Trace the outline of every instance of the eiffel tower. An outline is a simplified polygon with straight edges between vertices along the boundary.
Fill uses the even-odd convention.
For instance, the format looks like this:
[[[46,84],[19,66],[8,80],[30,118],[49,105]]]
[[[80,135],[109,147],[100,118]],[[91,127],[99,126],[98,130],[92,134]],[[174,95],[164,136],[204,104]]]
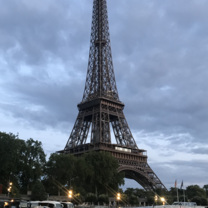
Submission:
[[[73,154],[78,157],[87,152],[92,151],[101,151],[110,152],[118,161],[120,166],[117,170],[125,172],[125,177],[137,181],[145,190],[154,190],[158,188],[163,188],[167,190],[163,184],[147,163],[147,155],[145,154],[146,150],[140,149],[137,146],[129,127],[123,112],[124,104],[120,101],[116,85],[111,50],[109,30],[109,26],[106,0],[93,0],[93,7],[90,47],[88,67],[85,87],[82,101],[78,105],[79,112],[70,136],[64,150],[58,152],[72,155]],[[115,136],[116,144],[112,144],[110,127],[111,125]],[[86,143],[88,136],[90,130],[90,143]]]

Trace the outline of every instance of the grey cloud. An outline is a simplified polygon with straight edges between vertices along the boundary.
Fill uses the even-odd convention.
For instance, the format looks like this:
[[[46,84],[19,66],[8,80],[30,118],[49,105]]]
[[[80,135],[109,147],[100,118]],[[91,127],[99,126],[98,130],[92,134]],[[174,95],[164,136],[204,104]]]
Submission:
[[[207,122],[207,98],[206,93],[207,83],[205,77],[207,77],[207,60],[206,56],[207,52],[207,40],[205,36],[198,36],[197,32],[202,28],[206,28],[204,22],[206,14],[204,8],[201,12],[205,15],[197,15],[194,8],[198,10],[206,5],[206,3],[199,5],[195,1],[191,1],[188,8],[185,1],[179,5],[175,2],[166,3],[162,8],[160,0],[155,3],[151,3],[155,6],[146,7],[149,9],[141,19],[139,17],[141,16],[140,12],[129,12],[129,18],[126,18],[127,23],[123,24],[119,24],[119,32],[114,29],[113,40],[124,40],[120,47],[115,44],[116,48],[123,49],[114,55],[116,62],[115,64],[116,74],[118,78],[118,89],[122,92],[120,97],[123,99],[126,105],[126,112],[133,128],[140,128],[149,131],[168,131],[172,129],[182,132],[190,132],[199,141],[206,142],[207,136],[206,130]],[[176,22],[179,17],[171,11],[177,12],[179,6],[181,11],[189,10],[184,15],[192,16],[192,21],[189,17],[189,26],[185,27],[179,26],[180,22],[171,27],[171,22]],[[160,8],[165,12],[160,18]],[[144,24],[144,22],[152,20],[151,24]],[[131,47],[131,53],[128,52],[128,47]],[[132,4],[139,4],[135,0]],[[140,7],[133,6],[133,10]],[[121,55],[122,59],[119,58],[117,54]],[[128,33],[122,32],[120,31],[128,31]],[[194,26],[198,23],[197,27]]]
[[[11,113],[13,117],[18,119],[25,120],[25,122],[37,128],[46,128],[47,126],[56,127],[60,128],[62,123],[63,123],[62,131],[65,131],[66,123],[74,122],[78,112],[76,105],[81,101],[81,94],[77,95],[76,90],[82,90],[84,86],[83,86],[82,82],[78,81],[69,80],[69,83],[58,84],[54,83],[47,83],[32,77],[23,77],[19,76],[17,80],[13,82],[13,85],[5,84],[4,87],[10,92],[14,92],[19,101],[14,100],[13,104],[0,104],[1,108],[5,111]]]
[[[162,181],[163,183],[166,187],[168,189],[175,186],[175,180],[177,180],[177,186],[179,189],[182,181],[183,179],[183,183],[184,187],[197,184],[201,187],[206,184],[207,176],[207,170],[208,166],[207,161],[196,160],[190,161],[178,160],[174,160],[176,161],[166,162],[154,162],[149,163],[151,168]],[[134,181],[132,180],[126,180],[126,184],[125,184],[124,188],[131,187],[136,188],[140,188],[141,186]],[[198,176],[199,174],[200,176],[201,177],[196,177],[196,172]]]
[[[43,64],[48,61],[49,58],[53,59],[56,58],[67,60],[68,59],[75,59],[79,53],[79,52],[75,50],[80,48],[90,35],[83,37],[83,34],[90,30],[90,23],[84,23],[82,19],[85,13],[81,16],[76,14],[76,20],[74,21],[73,2],[63,1],[56,5],[56,1],[52,1],[45,3],[37,4],[33,1],[30,3],[23,1],[15,2],[10,0],[4,3],[4,7],[1,7],[0,15],[1,37],[1,46],[2,54],[9,63],[13,59],[17,64],[24,62],[30,65],[38,65]],[[80,43],[78,47],[74,47],[78,41]]]
[[[189,185],[197,184],[201,186],[205,185],[207,177],[208,162],[205,160],[192,160],[188,161],[182,160],[175,160],[175,161],[156,163],[150,163],[150,165],[153,170],[158,176],[158,177],[163,179],[163,183],[165,184],[167,188],[172,187],[174,187],[174,183],[177,178],[177,181],[184,181],[184,185],[185,187]],[[201,177],[196,177],[196,172],[198,176],[199,174],[200,176]]]
[[[200,148],[195,148],[191,149],[191,152],[196,153],[194,154],[199,154],[208,155],[208,147],[202,147]]]

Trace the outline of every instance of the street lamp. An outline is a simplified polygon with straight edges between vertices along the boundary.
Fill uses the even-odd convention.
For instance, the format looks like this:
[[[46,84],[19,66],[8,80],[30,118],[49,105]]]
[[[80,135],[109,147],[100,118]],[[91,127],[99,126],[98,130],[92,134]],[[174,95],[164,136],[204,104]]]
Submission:
[[[161,202],[162,200],[164,206],[165,203],[165,198],[163,197],[161,197]]]
[[[156,206],[157,204],[158,196],[156,194],[155,196]]]
[[[7,189],[8,191],[8,197],[9,199],[9,194],[11,191],[13,183],[11,182],[9,182],[9,188]]]
[[[119,206],[120,194],[121,193],[117,193],[117,198],[118,204]]]
[[[70,199],[71,202],[72,194],[72,190],[69,190],[68,196]]]

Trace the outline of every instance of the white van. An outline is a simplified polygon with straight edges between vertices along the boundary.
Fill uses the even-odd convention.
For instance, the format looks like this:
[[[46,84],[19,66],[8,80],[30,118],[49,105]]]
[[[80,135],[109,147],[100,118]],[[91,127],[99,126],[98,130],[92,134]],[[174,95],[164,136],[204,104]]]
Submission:
[[[171,205],[175,205],[188,206],[197,206],[196,202],[175,202]]]
[[[74,204],[70,202],[61,202],[61,203],[63,206],[63,208],[74,208]]]
[[[28,204],[28,208],[32,208],[38,206],[39,206],[39,202],[41,201],[29,201]]]
[[[39,207],[43,207],[56,208],[63,208],[63,206],[60,202],[56,201],[40,201],[39,203]]]
[[[171,205],[180,205],[180,202],[175,202]]]
[[[27,208],[28,206],[28,202],[26,201],[20,201],[19,208]]]

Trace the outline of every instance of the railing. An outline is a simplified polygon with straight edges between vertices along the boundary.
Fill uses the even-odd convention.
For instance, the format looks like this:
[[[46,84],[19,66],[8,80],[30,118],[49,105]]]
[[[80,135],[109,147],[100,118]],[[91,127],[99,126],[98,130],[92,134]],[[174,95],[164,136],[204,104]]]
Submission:
[[[6,198],[7,200],[8,196],[7,194],[6,194],[0,194],[0,199]]]

